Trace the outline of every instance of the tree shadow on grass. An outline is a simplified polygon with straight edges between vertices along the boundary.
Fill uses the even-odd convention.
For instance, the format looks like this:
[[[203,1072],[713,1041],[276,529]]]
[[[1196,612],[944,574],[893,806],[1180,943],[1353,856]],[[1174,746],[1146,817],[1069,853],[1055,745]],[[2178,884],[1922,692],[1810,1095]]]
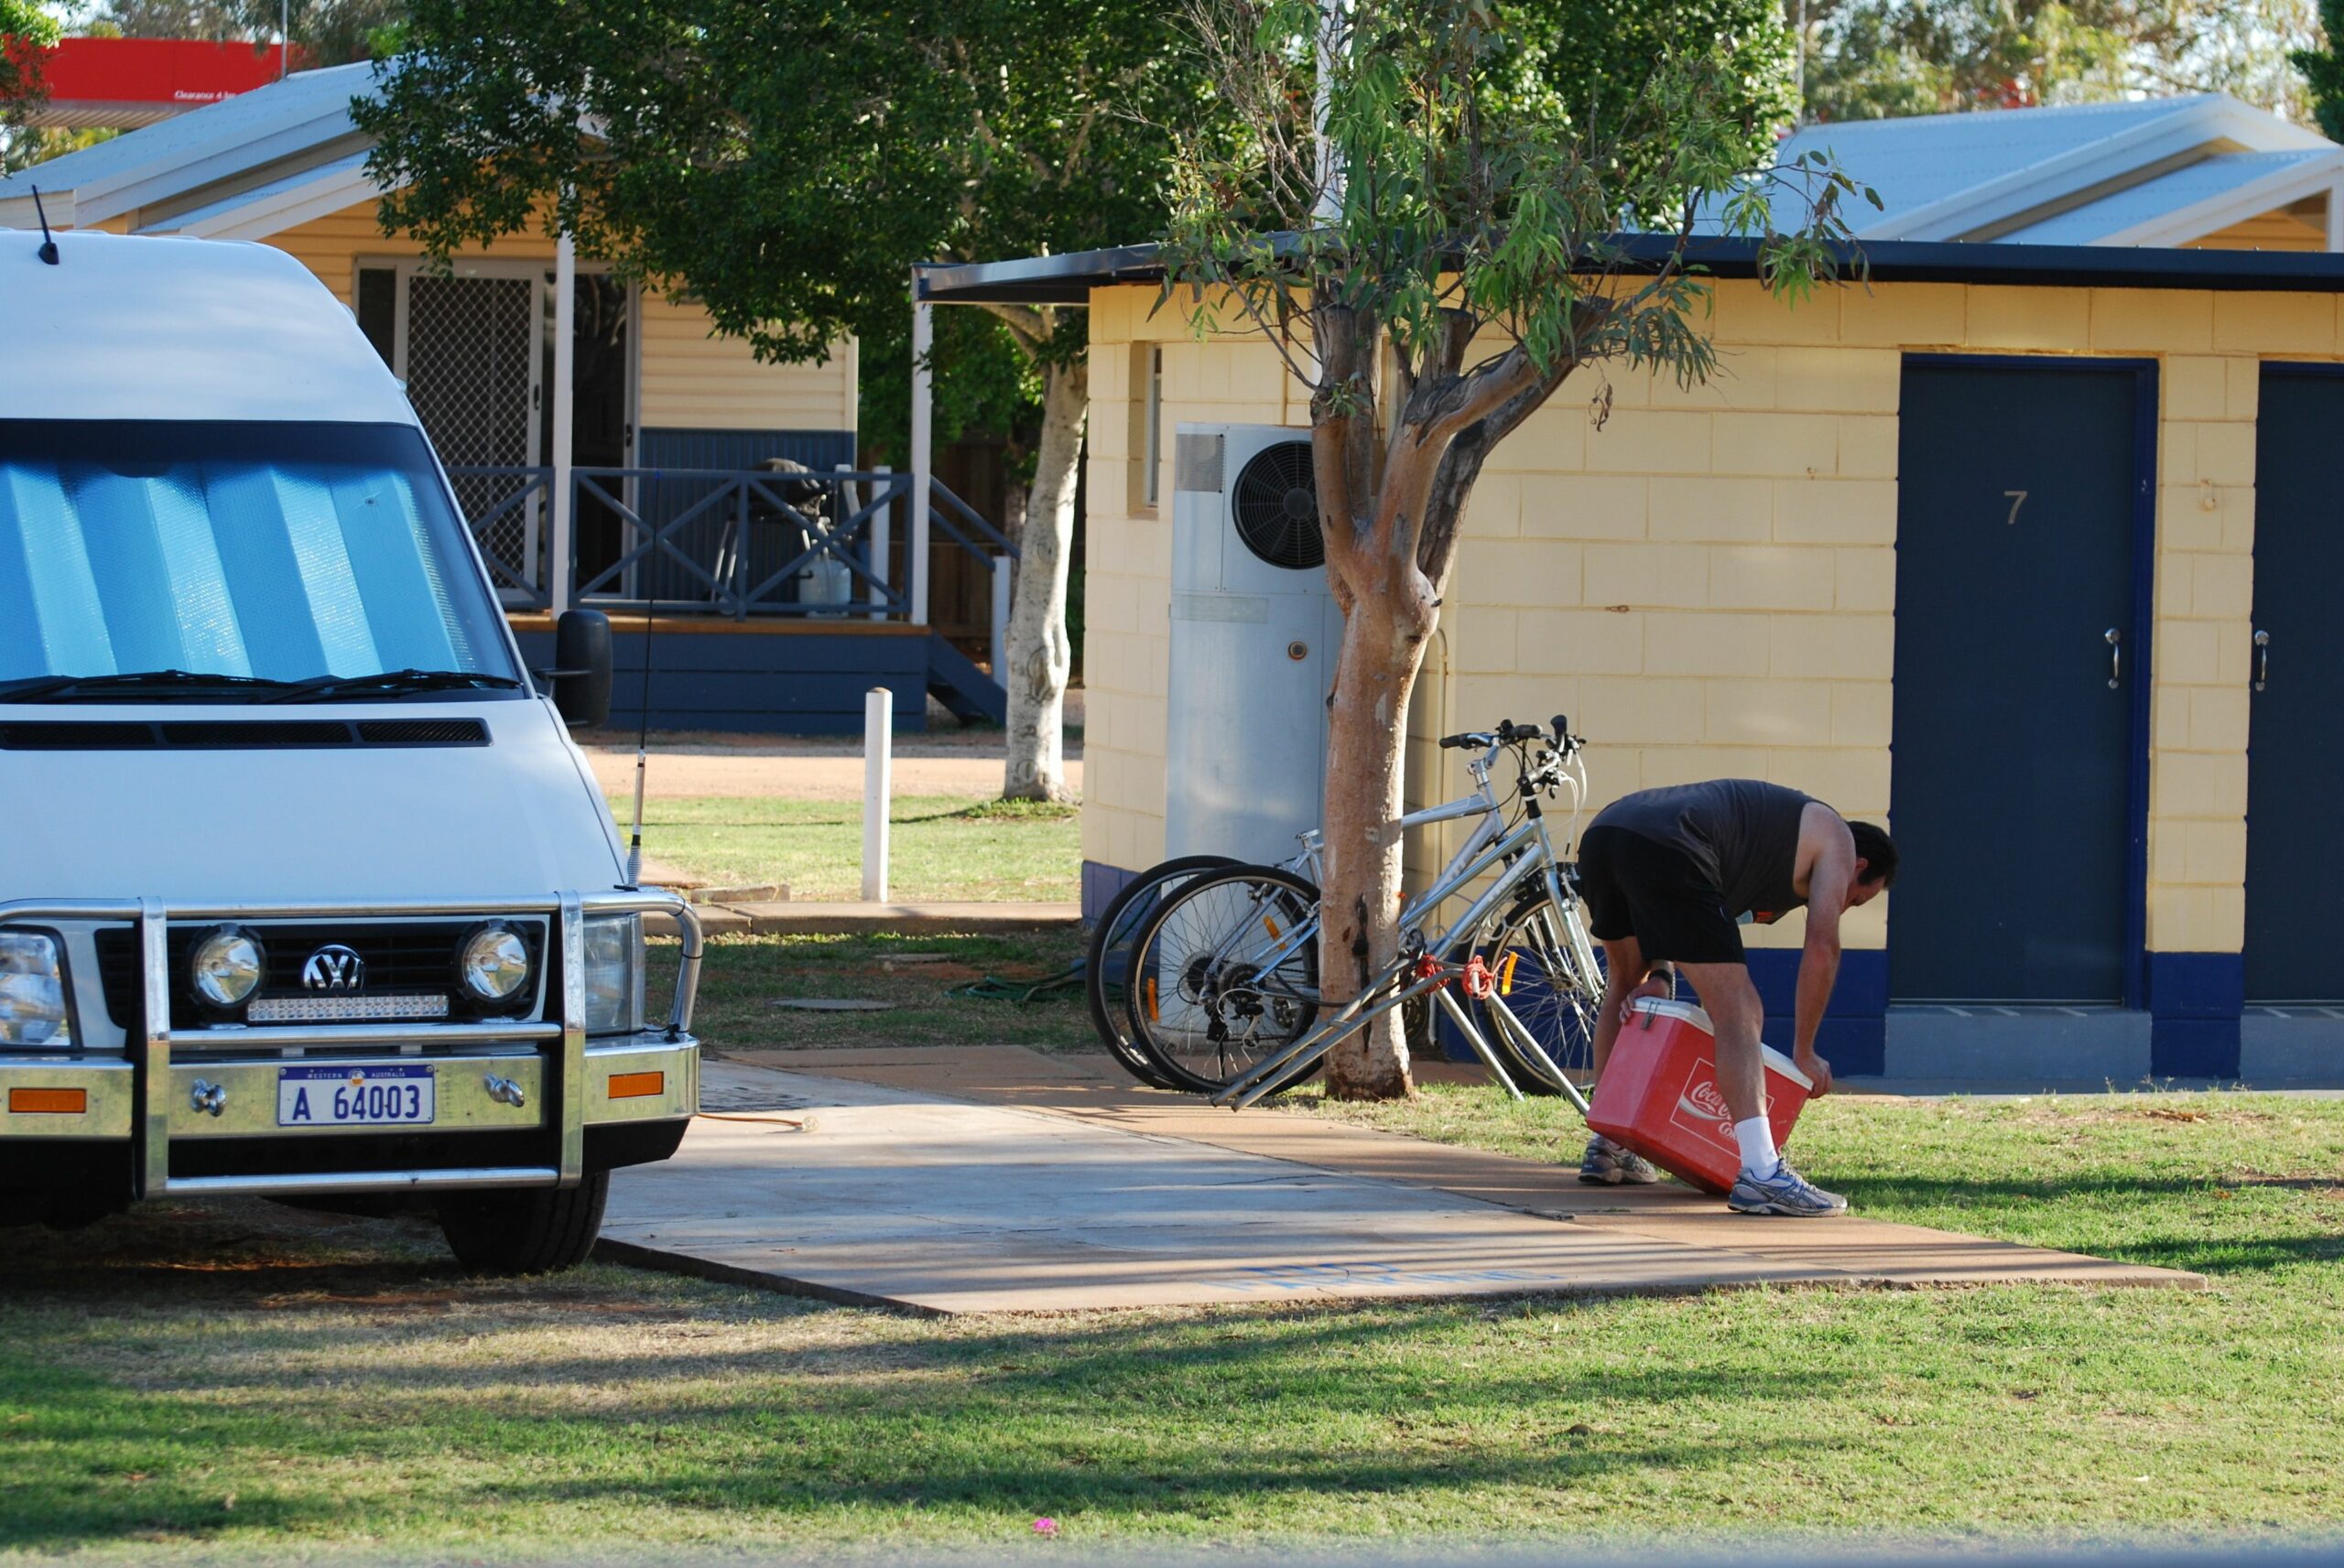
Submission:
[[[2321,1221],[2307,1212],[2300,1219],[2306,1235],[2253,1233],[2249,1227],[2272,1218],[2267,1209],[2237,1220],[2206,1213],[2201,1200],[2242,1189],[2200,1179],[2147,1178],[2106,1173],[2030,1180],[2016,1177],[1937,1179],[1900,1176],[1841,1182],[1856,1213],[1910,1223],[1972,1229],[1998,1238],[2080,1252],[2114,1260],[2213,1274],[2252,1272],[2306,1263],[2344,1261],[2344,1236],[2317,1233]],[[2277,1192],[2323,1194],[2332,1183],[2298,1189],[2264,1183]],[[2222,1230],[2208,1234],[2202,1221],[2219,1221]]]
[[[611,1399],[610,1382],[659,1368],[592,1361],[544,1364],[533,1382],[567,1397],[538,1403],[507,1379],[461,1406],[454,1386],[408,1390],[405,1402],[356,1397],[346,1375],[270,1401],[222,1398],[218,1382],[192,1393],[132,1390],[81,1372],[53,1371],[11,1401],[36,1405],[43,1455],[0,1478],[0,1546],[37,1550],[147,1539],[200,1541],[233,1528],[311,1540],[389,1536],[458,1517],[492,1534],[526,1526],[534,1510],[595,1508],[797,1517],[877,1509],[964,1509],[991,1514],[1167,1511],[1233,1522],[1294,1497],[1427,1495],[1463,1486],[1566,1489],[1619,1472],[1727,1470],[1742,1446],[1733,1435],[1644,1437],[1629,1420],[1601,1433],[1563,1430],[1572,1412],[1687,1399],[1706,1381],[1694,1372],[1648,1368],[1590,1378],[1558,1415],[1552,1389],[1504,1379],[1464,1403],[1429,1408],[1395,1391],[1362,1388],[1348,1413],[1381,1418],[1332,1435],[1237,1400],[1182,1437],[1132,1429],[1147,1419],[1128,1383],[1118,1403],[1066,1382],[1047,1329],[1010,1337],[1029,1364],[967,1385],[864,1376],[760,1386],[723,1357],[699,1369],[700,1379],[724,1374],[735,1391],[711,1400],[678,1368],[667,1368],[675,1394]],[[426,1497],[348,1498],[333,1477],[353,1465],[403,1469],[454,1455],[470,1465]],[[222,1454],[269,1454],[272,1478],[229,1502],[214,1472]],[[957,1346],[953,1361],[1000,1351],[1002,1337]],[[1788,1371],[1768,1378],[1772,1396],[1795,1393],[1802,1380]],[[1412,1414],[1421,1429],[1404,1436],[1388,1418]],[[1247,1357],[1294,1348],[1286,1344],[1243,1347]]]

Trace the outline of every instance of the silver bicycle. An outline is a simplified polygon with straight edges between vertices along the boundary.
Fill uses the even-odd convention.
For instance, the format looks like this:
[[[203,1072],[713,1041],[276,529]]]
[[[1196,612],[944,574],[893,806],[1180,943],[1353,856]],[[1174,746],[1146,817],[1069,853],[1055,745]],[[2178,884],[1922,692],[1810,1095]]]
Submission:
[[[1570,843],[1587,792],[1582,742],[1558,717],[1550,728],[1513,723],[1443,740],[1444,749],[1477,748],[1484,754],[1469,763],[1477,787],[1467,796],[1402,817],[1401,828],[1476,816],[1475,827],[1437,880],[1403,907],[1401,956],[1356,997],[1324,1017],[1317,971],[1319,922],[1317,886],[1291,867],[1233,867],[1199,871],[1156,906],[1132,946],[1125,998],[1133,1043],[1172,1084],[1242,1107],[1305,1078],[1336,1041],[1390,1010],[1417,1003],[1446,1020],[1510,1095],[1521,1096],[1520,1083],[1586,1104],[1565,1069],[1587,1050],[1602,979],[1568,862],[1557,856],[1546,802],[1569,791],[1570,815],[1562,842]],[[1522,765],[1509,799],[1492,784],[1492,766],[1510,749]],[[1462,913],[1443,926],[1433,920],[1442,904],[1470,894]]]

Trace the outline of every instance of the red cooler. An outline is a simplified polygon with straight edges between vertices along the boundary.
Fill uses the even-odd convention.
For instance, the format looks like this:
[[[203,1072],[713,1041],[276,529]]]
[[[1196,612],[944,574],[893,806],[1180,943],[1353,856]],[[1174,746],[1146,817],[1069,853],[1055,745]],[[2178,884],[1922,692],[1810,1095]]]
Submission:
[[[1596,1089],[1588,1120],[1590,1127],[1696,1187],[1720,1194],[1729,1191],[1739,1174],[1741,1161],[1731,1116],[1716,1080],[1712,1024],[1704,1011],[1687,1003],[1646,997],[1620,1033]],[[1762,1045],[1769,1122],[1777,1147],[1785,1146],[1814,1085],[1785,1055]]]

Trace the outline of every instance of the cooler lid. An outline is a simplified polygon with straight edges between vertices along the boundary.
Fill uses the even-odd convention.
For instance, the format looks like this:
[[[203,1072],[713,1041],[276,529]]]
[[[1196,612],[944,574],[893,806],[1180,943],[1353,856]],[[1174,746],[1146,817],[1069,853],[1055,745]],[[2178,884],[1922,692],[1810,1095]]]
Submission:
[[[1713,1038],[1716,1031],[1706,1011],[1692,1003],[1659,998],[1647,997],[1636,1000],[1634,1010],[1690,1023]],[[1788,1079],[1811,1094],[1814,1087],[1813,1080],[1796,1066],[1789,1056],[1761,1043],[1762,1060],[1765,1068]]]

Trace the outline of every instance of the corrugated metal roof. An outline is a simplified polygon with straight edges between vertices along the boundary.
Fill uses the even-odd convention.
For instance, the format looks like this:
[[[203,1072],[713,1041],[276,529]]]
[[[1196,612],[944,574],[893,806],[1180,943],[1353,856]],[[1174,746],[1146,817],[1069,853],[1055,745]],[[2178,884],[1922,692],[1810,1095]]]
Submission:
[[[1852,178],[1878,193],[1883,210],[1850,209],[1849,220],[1864,241],[2013,241],[2060,243],[2183,243],[2248,216],[2231,210],[2261,180],[2273,185],[2273,206],[2313,193],[2329,172],[2344,178],[2344,150],[2314,132],[2219,93],[2111,103],[1976,112],[1806,127],[1784,141],[1777,156],[1785,166],[1809,152],[1829,151]],[[2284,157],[2288,162],[2233,163],[2241,157]]]
[[[59,194],[152,176],[199,159],[212,159],[242,145],[255,145],[313,122],[345,121],[349,102],[367,90],[374,69],[369,61],[295,73],[280,81],[45,161],[0,180],[0,200],[27,197],[36,185],[45,193]],[[207,170],[206,182],[223,176]]]
[[[2195,95],[2165,100],[1974,112],[1804,126],[1779,144],[1778,163],[1786,164],[1807,151],[1829,150],[1855,178],[1876,191],[1883,201],[1886,221],[2129,132],[2180,117],[2201,106],[2220,101],[2218,95]]]
[[[2091,203],[2002,237],[2002,243],[2092,244],[2236,192],[2271,176],[2339,163],[2341,149],[2220,154],[2118,191]]]

